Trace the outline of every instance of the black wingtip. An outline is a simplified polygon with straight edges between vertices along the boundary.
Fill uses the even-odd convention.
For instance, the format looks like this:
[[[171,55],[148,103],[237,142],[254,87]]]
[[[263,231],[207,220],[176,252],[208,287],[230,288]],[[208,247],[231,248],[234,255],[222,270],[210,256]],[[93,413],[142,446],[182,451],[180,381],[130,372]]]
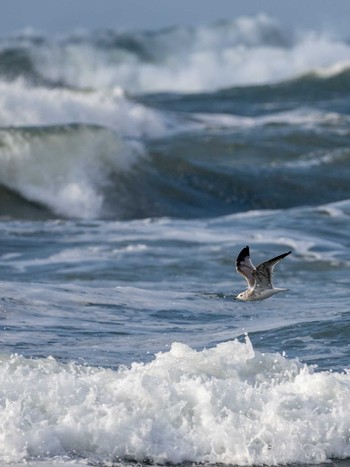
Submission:
[[[250,255],[249,250],[249,246],[245,246],[241,251],[237,257],[236,262],[237,267],[247,256],[249,257]]]
[[[269,261],[274,261],[278,260],[278,261],[283,259],[287,256],[292,253],[292,251],[288,251],[288,252],[282,254],[276,257]]]
[[[248,255],[249,257],[249,246],[245,246],[242,250],[240,254]]]

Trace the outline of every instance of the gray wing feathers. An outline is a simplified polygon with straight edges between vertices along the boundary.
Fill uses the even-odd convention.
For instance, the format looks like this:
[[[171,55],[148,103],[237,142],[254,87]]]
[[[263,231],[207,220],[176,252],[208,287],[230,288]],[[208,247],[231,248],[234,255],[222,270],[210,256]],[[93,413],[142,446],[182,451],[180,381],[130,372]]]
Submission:
[[[252,272],[254,278],[256,282],[256,287],[267,288],[273,288],[272,282],[274,266],[281,260],[291,253],[291,251],[280,255],[258,265],[255,271]]]

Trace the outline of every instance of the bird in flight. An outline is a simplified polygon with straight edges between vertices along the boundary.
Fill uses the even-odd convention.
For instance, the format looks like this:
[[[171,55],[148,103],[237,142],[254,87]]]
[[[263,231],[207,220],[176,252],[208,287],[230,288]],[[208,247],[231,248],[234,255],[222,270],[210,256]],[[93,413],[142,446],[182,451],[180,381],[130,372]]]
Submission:
[[[288,290],[289,289],[275,288],[273,287],[272,280],[274,266],[281,260],[291,253],[291,251],[288,252],[275,257],[255,267],[251,261],[248,246],[245,246],[239,254],[236,261],[236,271],[240,274],[247,280],[248,286],[247,290],[240,293],[236,296],[236,299],[244,301],[254,301],[266,299],[279,292]]]

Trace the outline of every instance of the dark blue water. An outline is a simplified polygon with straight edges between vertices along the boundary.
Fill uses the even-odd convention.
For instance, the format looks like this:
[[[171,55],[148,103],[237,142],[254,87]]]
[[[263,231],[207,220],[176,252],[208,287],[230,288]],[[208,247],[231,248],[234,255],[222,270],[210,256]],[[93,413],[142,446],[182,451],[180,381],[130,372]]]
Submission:
[[[349,46],[346,40],[321,34],[285,34],[271,19],[260,17],[190,29],[177,28],[152,33],[103,31],[69,35],[59,40],[29,33],[0,40],[0,339],[0,465],[31,463],[42,466],[63,463],[125,466],[135,462],[184,464],[189,463],[254,465],[319,464],[331,459],[345,466],[350,455],[350,344],[349,274],[350,270],[350,215]],[[235,271],[235,257],[248,244],[255,264],[292,249],[292,254],[276,266],[275,285],[289,290],[262,302],[245,303],[233,299],[247,284]]]

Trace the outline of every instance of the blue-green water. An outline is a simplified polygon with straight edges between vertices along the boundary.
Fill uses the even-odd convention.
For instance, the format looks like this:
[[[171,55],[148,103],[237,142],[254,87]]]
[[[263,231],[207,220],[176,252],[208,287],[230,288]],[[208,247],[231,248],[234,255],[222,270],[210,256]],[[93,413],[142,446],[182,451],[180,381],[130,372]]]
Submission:
[[[200,28],[121,34],[110,30],[51,39],[33,34],[2,39],[0,57],[0,338],[0,465],[29,462],[44,466],[56,463],[121,464],[140,463],[269,464],[316,464],[350,457],[350,311],[349,307],[350,255],[350,154],[349,45],[344,39],[312,34],[287,36],[267,18],[259,17]],[[243,303],[233,299],[247,284],[235,271],[235,257],[248,244],[255,264],[292,249],[292,254],[276,266],[275,284],[289,290],[263,302]]]

